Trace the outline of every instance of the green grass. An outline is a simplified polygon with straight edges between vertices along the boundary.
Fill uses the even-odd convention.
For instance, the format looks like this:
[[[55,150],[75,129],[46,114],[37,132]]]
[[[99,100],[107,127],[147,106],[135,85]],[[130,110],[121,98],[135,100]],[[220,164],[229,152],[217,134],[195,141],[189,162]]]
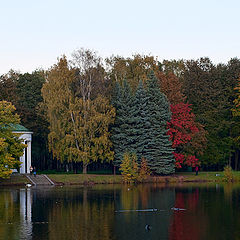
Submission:
[[[1,179],[0,177],[0,186],[11,186],[9,185],[18,186],[23,186],[27,184],[28,183],[30,183],[28,179],[23,175],[18,174],[14,174],[8,179]]]
[[[223,182],[224,180],[224,173],[223,171],[220,171],[216,172],[199,172],[198,176],[195,175],[195,172],[190,172],[178,173],[174,174],[179,178],[184,178],[183,181],[186,182],[194,181],[203,182],[205,181],[210,182]],[[233,171],[233,177],[235,182],[240,182],[240,171]],[[217,175],[219,176],[216,176]]]
[[[108,184],[115,183],[121,183],[122,177],[119,175],[103,175],[85,174],[51,174],[47,175],[50,179],[57,183],[68,184],[81,184],[79,185],[86,184],[95,184],[95,183],[99,184],[103,184],[108,183]]]
[[[50,174],[48,175],[53,174],[76,174],[72,171],[67,172],[65,171],[49,170],[45,170],[43,171],[39,171],[36,173],[41,174]],[[112,175],[112,171],[110,170],[101,170],[99,171],[88,171],[88,174],[107,175]],[[82,174],[82,172],[78,172],[78,174]]]
[[[81,185],[88,184],[86,185],[97,184],[105,184],[122,183],[122,176],[120,175],[93,174],[71,174],[67,173],[55,174],[47,174],[49,178],[53,180],[54,182],[59,184],[74,185]],[[197,177],[194,172],[182,172],[176,173],[171,176],[159,176],[149,177],[145,182],[152,183],[163,183],[194,182],[224,182],[224,173],[221,171],[217,172],[200,172]],[[30,182],[24,175],[14,174],[8,179],[0,179],[0,186],[7,186],[11,185],[16,186],[23,186]],[[240,171],[233,171],[234,182],[240,182]],[[220,176],[216,176],[217,173]]]
[[[197,177],[194,172],[180,172],[175,174],[171,176],[156,176],[150,177],[144,182],[153,183],[166,183],[189,182],[224,182],[224,173],[220,171],[221,172],[200,172]],[[94,184],[115,183],[122,183],[122,179],[121,175],[111,175],[77,174],[49,174],[48,177],[57,183],[66,184],[80,184],[78,185],[87,184]],[[240,171],[238,172],[233,171],[234,181],[236,182],[240,182]]]

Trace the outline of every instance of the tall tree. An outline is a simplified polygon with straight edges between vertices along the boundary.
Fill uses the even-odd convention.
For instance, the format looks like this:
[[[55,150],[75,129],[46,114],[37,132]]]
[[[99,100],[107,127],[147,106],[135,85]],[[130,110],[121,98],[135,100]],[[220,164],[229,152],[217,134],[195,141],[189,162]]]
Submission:
[[[231,62],[226,65],[221,64],[214,66],[208,58],[203,58],[196,61],[186,61],[186,70],[183,75],[184,79],[184,91],[188,99],[188,101],[192,103],[193,111],[196,115],[197,121],[204,125],[208,133],[207,138],[208,142],[207,147],[201,159],[204,164],[218,168],[222,168],[227,162],[231,162],[232,154],[234,150],[234,144],[232,136],[232,127],[234,123],[234,120],[232,116],[231,110],[233,106],[233,101],[235,96],[234,89],[237,83],[236,75],[239,65],[238,61]]]
[[[109,125],[114,122],[115,113],[115,109],[111,106],[106,98],[100,96],[96,98],[97,99],[84,101],[81,97],[74,103],[70,105],[71,118],[70,131],[66,136],[66,140],[67,147],[65,151],[67,154],[70,161],[74,160],[83,163],[83,173],[87,173],[87,167],[90,163],[99,161],[104,162],[104,161],[108,162],[113,161],[114,154],[112,150],[112,144],[110,138]]]
[[[46,159],[48,158],[47,144],[48,124],[44,116],[40,112],[40,105],[42,104],[43,100],[41,93],[42,87],[45,81],[44,72],[39,70],[40,71],[35,71],[31,73],[20,74],[16,84],[16,91],[18,98],[18,112],[21,118],[21,123],[33,132],[32,151],[32,155],[33,165],[38,167],[38,169],[43,168],[46,163]]]
[[[237,170],[238,170],[239,160],[240,140],[240,78],[238,81],[237,87],[235,87],[236,93],[236,97],[234,100],[234,105],[232,109],[232,112],[234,117],[235,123],[232,130],[233,134],[233,138],[235,150],[235,154],[234,169]]]
[[[179,103],[175,105],[171,105],[172,117],[170,122],[168,122],[168,133],[172,142],[172,147],[176,149],[174,155],[176,159],[176,167],[181,168],[185,165],[195,167],[196,164],[200,165],[199,159],[195,155],[201,156],[202,152],[202,149],[204,145],[205,141],[205,136],[203,132],[202,126],[195,122],[195,115],[191,111],[190,105],[185,103]]]
[[[186,67],[185,63],[186,62],[182,59],[178,60],[163,60],[160,64],[159,62],[159,67],[161,71],[163,71],[166,75],[170,74],[170,73],[175,75],[175,76],[181,80],[184,73]]]
[[[158,78],[160,87],[162,92],[166,95],[170,104],[175,105],[179,103],[182,103],[186,101],[186,96],[184,96],[182,86],[183,85],[179,78],[171,72],[167,74],[161,71],[157,71],[156,76]]]
[[[73,90],[71,89],[75,78],[75,70],[69,68],[66,56],[59,59],[58,63],[51,68],[47,73],[46,78],[46,84],[45,82],[42,89],[42,93],[46,109],[47,119],[49,123],[49,133],[48,137],[49,143],[49,149],[57,159],[62,161],[67,160],[67,155],[65,152],[66,147],[65,141],[65,137],[69,132],[69,121],[71,121],[71,116],[69,110],[71,105],[74,100]]]
[[[83,166],[83,173],[87,173],[87,167],[91,162],[98,161],[109,161],[113,160],[113,153],[111,149],[111,143],[109,140],[109,134],[108,127],[114,120],[115,111],[106,98],[102,97],[98,97],[92,100],[91,97],[91,87],[83,83],[84,88],[81,93],[79,97],[74,89],[74,85],[76,81],[76,69],[70,68],[68,64],[67,60],[64,56],[48,73],[47,80],[42,89],[43,97],[47,107],[47,113],[50,126],[49,141],[49,147],[53,154],[58,160],[72,162],[82,162]]]
[[[149,98],[147,106],[148,110],[149,117],[149,129],[145,134],[148,139],[147,141],[145,157],[147,160],[151,169],[157,173],[162,174],[172,174],[175,170],[175,161],[173,155],[172,143],[167,134],[167,123],[171,118],[171,114],[168,101],[165,95],[161,93],[158,87],[157,80],[153,72],[149,77],[147,92]]]
[[[18,101],[19,103],[17,92],[17,87],[16,87],[19,76],[19,73],[13,70],[10,70],[8,73],[1,76],[0,77],[0,101],[2,101],[4,100],[12,103],[13,105],[18,107]]]
[[[116,109],[116,117],[114,125],[112,128],[112,140],[114,148],[115,156],[114,165],[119,167],[121,163],[123,155],[126,151],[131,152],[135,151],[133,147],[134,142],[133,135],[132,131],[134,123],[132,117],[133,97],[131,89],[129,85],[125,79],[122,88],[119,83],[116,83],[115,89],[115,93],[112,101],[113,105]]]
[[[150,115],[148,107],[149,97],[145,89],[142,81],[140,79],[134,98],[133,107],[131,112],[133,115],[134,124],[132,132],[134,133],[134,148],[138,157],[138,163],[140,163],[141,159],[145,157],[146,153],[146,147],[148,143],[148,137],[147,133],[150,126],[150,118],[149,120]]]
[[[19,168],[21,163],[20,162],[19,158],[23,155],[23,150],[26,146],[27,145],[23,144],[19,138],[19,135],[12,132],[12,124],[16,124],[20,122],[20,117],[16,114],[14,114],[15,108],[12,104],[6,101],[0,101],[0,178],[7,178],[11,175],[12,171],[11,169],[18,168]]]
[[[109,74],[112,80],[112,81],[122,83],[126,78],[129,83],[134,93],[136,90],[139,82],[141,79],[144,83],[148,78],[148,73],[149,75],[152,70],[156,71],[159,70],[158,62],[156,57],[149,55],[144,55],[136,54],[131,57],[126,58],[118,56],[114,56],[106,60],[107,64],[111,67],[110,68]]]
[[[71,64],[76,70],[76,77],[74,83],[74,93],[77,97],[81,97],[84,101],[91,100],[95,98],[100,94],[106,97],[110,97],[111,93],[112,86],[110,81],[104,68],[102,58],[98,56],[96,52],[88,49],[81,48],[73,52],[72,57]]]
[[[176,168],[182,168],[186,164],[190,166],[194,166],[197,162],[199,165],[198,157],[202,154],[206,144],[206,132],[203,127],[200,123],[196,122],[195,116],[190,107],[190,104],[186,103],[186,97],[183,93],[183,85],[179,78],[171,72],[166,73],[158,71],[157,75],[162,92],[165,93],[168,99],[171,104],[170,108],[172,113],[171,121],[168,124],[168,133],[172,141],[172,147],[176,149],[174,154],[176,161]]]
[[[47,123],[43,117],[39,113],[39,105],[42,101],[41,90],[43,84],[45,80],[43,71],[34,71],[33,73],[29,73],[21,74],[12,70],[10,70],[7,74],[0,76],[0,99],[9,101],[13,103],[17,110],[16,110],[19,115],[21,119],[21,123],[33,132],[32,151],[32,160],[35,167],[36,165],[39,170],[43,164],[42,165],[44,159],[47,159],[47,146],[46,144],[48,128]]]

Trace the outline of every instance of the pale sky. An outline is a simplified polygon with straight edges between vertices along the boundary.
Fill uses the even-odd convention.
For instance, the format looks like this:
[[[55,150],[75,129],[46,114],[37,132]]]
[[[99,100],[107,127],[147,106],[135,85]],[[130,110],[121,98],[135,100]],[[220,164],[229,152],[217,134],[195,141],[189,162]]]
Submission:
[[[83,47],[95,50],[103,57],[114,55],[130,56],[135,53],[146,54],[151,54],[161,59],[195,59],[205,56],[210,57],[214,63],[226,62],[234,57],[240,57],[240,0],[234,0],[127,0],[0,0],[1,5],[0,22],[0,75],[12,69],[22,72],[31,72],[38,68],[47,69],[56,62],[58,57],[65,54],[69,57],[74,50]]]

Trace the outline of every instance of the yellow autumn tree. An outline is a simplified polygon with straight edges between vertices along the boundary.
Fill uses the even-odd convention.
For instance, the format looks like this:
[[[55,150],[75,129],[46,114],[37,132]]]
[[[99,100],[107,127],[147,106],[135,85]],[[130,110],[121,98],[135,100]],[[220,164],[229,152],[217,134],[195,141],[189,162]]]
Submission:
[[[12,172],[12,170],[11,169],[20,167],[20,162],[19,158],[23,155],[23,150],[26,146],[27,145],[23,144],[19,138],[19,135],[12,132],[12,129],[13,125],[11,124],[17,124],[21,121],[20,120],[19,116],[16,114],[14,114],[15,108],[10,102],[4,101],[0,101],[0,178],[9,178]]]
[[[48,137],[49,141],[49,149],[58,160],[72,162],[83,162],[83,173],[87,173],[87,167],[91,162],[98,161],[109,161],[113,160],[113,152],[111,149],[111,143],[109,137],[109,133],[108,129],[110,124],[114,122],[115,110],[106,98],[101,96],[91,99],[91,93],[92,87],[91,87],[93,75],[91,70],[95,67],[89,63],[83,66],[89,66],[89,71],[83,70],[79,68],[69,66],[67,59],[63,57],[49,70],[46,78],[47,80],[42,89],[42,93],[49,123],[50,132]],[[89,56],[89,51],[86,56]]]
[[[99,95],[96,99],[92,100],[88,100],[84,101],[82,98],[76,99],[74,103],[70,105],[71,118],[70,127],[71,131],[66,136],[66,143],[68,146],[66,152],[71,158],[83,163],[83,173],[87,173],[87,167],[89,163],[94,162],[100,160],[101,162],[106,161],[112,161],[114,157],[114,152],[110,149],[112,148],[112,144],[110,140],[109,125],[114,122],[115,113],[115,109],[112,107],[107,99]]]
[[[138,170],[137,157],[135,153],[124,152],[123,159],[119,169],[123,177],[123,181],[127,183],[135,182],[137,180],[138,176]]]

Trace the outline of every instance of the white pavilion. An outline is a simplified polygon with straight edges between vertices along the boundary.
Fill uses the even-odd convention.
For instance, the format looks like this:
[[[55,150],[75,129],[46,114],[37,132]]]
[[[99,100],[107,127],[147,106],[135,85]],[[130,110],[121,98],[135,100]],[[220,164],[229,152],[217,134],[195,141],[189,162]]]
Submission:
[[[24,153],[22,157],[20,157],[21,164],[20,169],[20,173],[24,174],[29,173],[30,173],[31,159],[31,148],[32,136],[33,132],[29,131],[28,129],[23,126],[19,124],[14,124],[13,127],[13,133],[21,134],[20,135],[19,139],[23,139],[23,143],[27,145],[28,146],[24,149]],[[18,170],[14,170],[15,173]]]

